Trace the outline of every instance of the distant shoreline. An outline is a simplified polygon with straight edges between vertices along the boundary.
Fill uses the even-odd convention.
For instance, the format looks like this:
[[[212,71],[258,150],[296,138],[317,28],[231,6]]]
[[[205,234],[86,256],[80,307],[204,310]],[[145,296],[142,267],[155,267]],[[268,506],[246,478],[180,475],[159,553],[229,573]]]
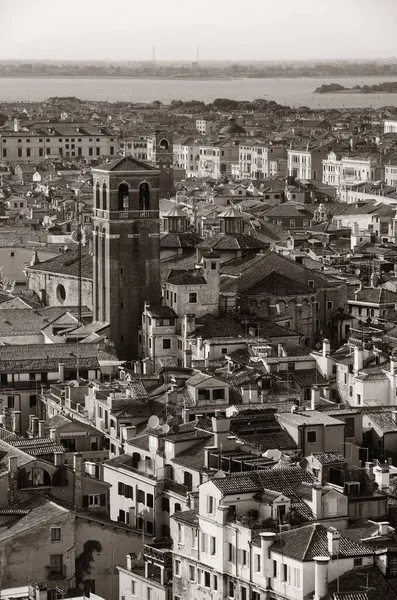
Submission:
[[[198,75],[196,76],[189,74],[177,76],[139,75],[99,75],[93,74],[81,75],[73,75],[39,74],[35,75],[21,74],[6,74],[0,73],[0,79],[79,79],[112,80],[116,79],[123,80],[132,80],[130,79],[143,80],[176,81],[186,80],[187,81],[237,81],[264,80],[315,79],[329,79],[332,77],[339,79],[349,79],[361,77],[368,79],[371,78],[379,78],[379,74],[371,75],[340,75],[336,76],[328,75],[302,75],[286,74],[246,77],[248,76],[237,77],[222,74],[210,76]],[[329,93],[327,92],[317,92],[316,90],[312,93]],[[350,91],[349,87],[344,90]],[[351,89],[354,93],[357,90]],[[391,93],[386,91],[384,93]]]
[[[312,92],[315,94],[387,94],[393,94],[397,93],[397,81],[387,81],[378,84],[370,85],[362,85],[364,86],[357,85],[351,88],[346,88],[342,85],[337,83],[324,84],[317,88]]]

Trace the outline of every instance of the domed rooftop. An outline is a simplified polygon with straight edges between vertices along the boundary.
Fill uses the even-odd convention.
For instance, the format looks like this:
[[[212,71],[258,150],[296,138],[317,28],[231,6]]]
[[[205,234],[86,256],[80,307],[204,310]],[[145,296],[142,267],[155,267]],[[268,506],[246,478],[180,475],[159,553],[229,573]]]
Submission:
[[[230,119],[229,117],[229,124],[220,130],[220,134],[225,135],[247,135],[247,133],[245,129],[239,125],[237,123],[235,118],[231,117]]]
[[[187,215],[180,206],[175,206],[168,211],[162,214],[163,217],[168,217],[187,218]]]
[[[241,219],[242,217],[241,213],[238,211],[232,206],[231,206],[226,209],[226,210],[219,214],[220,219],[221,218],[236,218]]]

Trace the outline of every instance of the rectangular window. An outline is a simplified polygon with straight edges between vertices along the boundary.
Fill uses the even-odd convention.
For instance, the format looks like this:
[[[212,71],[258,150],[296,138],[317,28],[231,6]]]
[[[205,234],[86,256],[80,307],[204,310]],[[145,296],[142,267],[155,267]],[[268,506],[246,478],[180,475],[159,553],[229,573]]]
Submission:
[[[198,530],[196,529],[191,528],[191,545],[192,549],[197,549],[198,535]]]
[[[317,432],[312,430],[313,431],[307,431],[307,443],[316,443],[317,439]]]
[[[210,536],[210,553],[211,555],[215,555],[216,553],[216,539],[214,536]]]
[[[254,563],[255,567],[254,567],[256,572],[260,572],[261,568],[261,558],[260,554],[255,554],[255,559]]]
[[[245,550],[241,550],[241,562],[242,566],[246,566],[247,564],[247,556],[248,558],[247,551]]]
[[[273,578],[277,578],[277,561],[275,560],[273,560]]]
[[[332,310],[333,308],[333,302],[331,301],[327,301],[327,310]]]
[[[211,588],[211,576],[210,572],[206,571],[204,571],[204,586],[208,588]]]
[[[163,339],[163,349],[171,349],[171,339]]]
[[[131,594],[134,595],[135,595],[136,591],[135,590],[135,581],[132,580],[131,583]]]
[[[181,575],[181,562],[180,560],[176,560],[174,564],[174,574],[177,576],[175,577],[180,577]]]
[[[184,532],[183,527],[180,522],[177,525],[177,539],[178,543],[183,544],[184,538]]]
[[[241,588],[241,600],[247,600],[247,588],[243,586]]]
[[[62,554],[58,554],[56,555],[50,555],[50,574],[51,576],[58,575],[62,575],[63,573],[63,556]]]
[[[214,401],[215,400],[225,399],[225,389],[223,388],[219,389],[213,389],[212,393],[212,397]]]
[[[169,498],[165,497],[163,497],[162,500],[162,511],[169,513],[170,511],[170,505]]]
[[[234,562],[234,548],[233,544],[229,543],[228,544],[228,561],[230,562]]]
[[[147,588],[147,600],[153,600],[153,592],[152,588],[148,587]]]
[[[209,495],[207,497],[207,513],[210,514],[215,514],[215,498]]]
[[[349,396],[352,397],[353,395],[353,387],[351,386],[349,386]]]
[[[233,598],[234,598],[235,594],[235,590],[234,581],[230,579],[228,581],[228,597]]]
[[[218,579],[217,575],[214,575],[213,578],[213,588],[214,590],[218,590]]]
[[[195,582],[196,578],[196,570],[194,566],[193,565],[189,565],[189,581]]]
[[[60,541],[61,541],[61,528],[59,527],[52,527],[50,531],[51,531],[51,542]]]
[[[144,491],[138,489],[137,492],[137,502],[140,503],[145,503],[145,495]]]
[[[152,494],[148,493],[146,495],[146,503],[147,507],[152,508],[153,508],[154,504],[154,498]]]
[[[118,495],[120,495],[124,496],[125,494],[125,488],[124,483],[120,482],[118,482]]]
[[[192,304],[192,303],[196,304],[197,302],[197,293],[193,292],[194,293],[189,293],[189,303]]]

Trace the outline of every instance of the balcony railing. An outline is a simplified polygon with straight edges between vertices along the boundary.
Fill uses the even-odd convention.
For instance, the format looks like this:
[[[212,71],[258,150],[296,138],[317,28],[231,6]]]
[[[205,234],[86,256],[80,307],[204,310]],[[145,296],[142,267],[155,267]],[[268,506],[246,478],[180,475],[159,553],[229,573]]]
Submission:
[[[162,565],[167,566],[172,565],[172,550],[168,549],[163,549],[157,548],[153,546],[147,545],[145,544],[143,548],[143,553],[145,558]]]
[[[154,219],[159,218],[159,210],[133,210],[111,211],[98,209],[94,209],[94,216],[101,218],[114,220],[121,219],[129,220],[132,219]]]

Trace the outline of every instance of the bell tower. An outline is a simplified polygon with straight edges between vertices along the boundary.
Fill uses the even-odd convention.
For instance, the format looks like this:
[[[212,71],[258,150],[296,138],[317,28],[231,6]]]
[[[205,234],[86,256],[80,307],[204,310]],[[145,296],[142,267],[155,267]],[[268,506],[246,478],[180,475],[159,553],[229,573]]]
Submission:
[[[159,170],[127,156],[92,169],[94,198],[93,205],[93,296],[94,320],[109,323],[111,340],[114,344],[119,358],[126,361],[137,359],[138,334],[144,302],[148,301],[153,305],[159,304],[161,299],[159,248]]]
[[[170,198],[174,193],[173,154],[173,138],[172,133],[164,130],[156,130],[155,135],[155,144],[156,150],[155,154],[156,158],[156,165],[160,172],[160,198]]]

